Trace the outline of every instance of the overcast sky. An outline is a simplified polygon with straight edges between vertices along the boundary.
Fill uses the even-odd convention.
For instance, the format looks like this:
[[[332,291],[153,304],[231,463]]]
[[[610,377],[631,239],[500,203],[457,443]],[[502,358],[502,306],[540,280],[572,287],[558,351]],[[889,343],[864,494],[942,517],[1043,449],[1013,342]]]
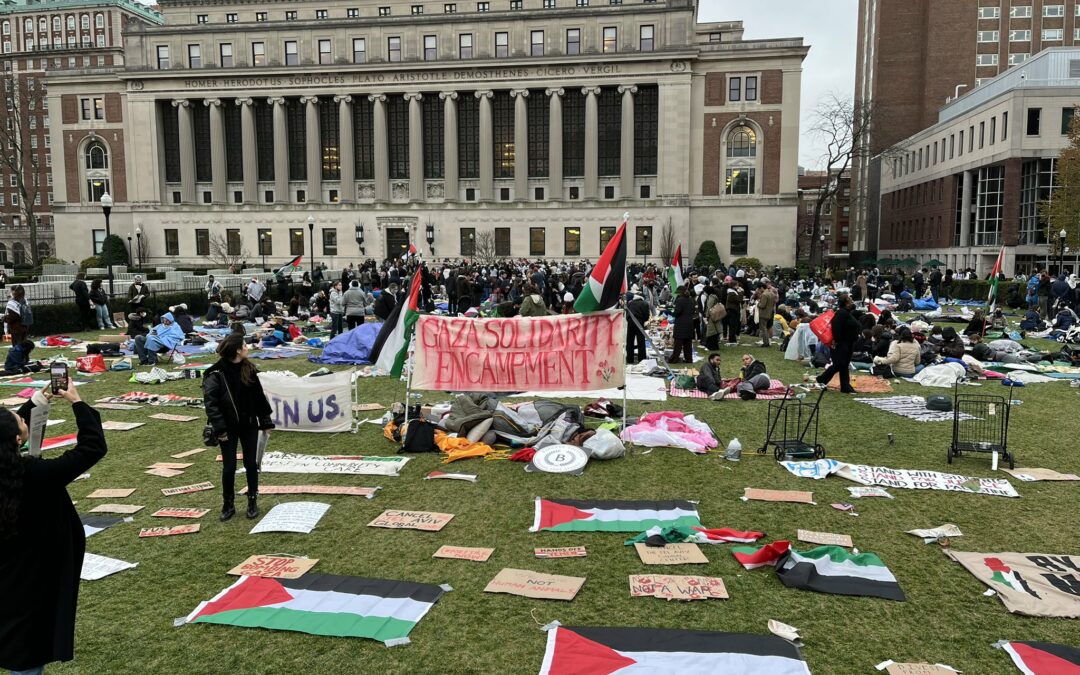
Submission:
[[[741,20],[744,24],[744,39],[802,37],[811,48],[803,64],[802,93],[802,127],[804,131],[800,142],[800,164],[808,168],[821,168],[822,144],[805,131],[810,126],[814,109],[823,96],[834,92],[850,98],[854,91],[856,36],[858,0],[820,0],[814,3],[803,0],[768,0],[764,2],[735,2],[731,0],[699,0],[699,22]]]

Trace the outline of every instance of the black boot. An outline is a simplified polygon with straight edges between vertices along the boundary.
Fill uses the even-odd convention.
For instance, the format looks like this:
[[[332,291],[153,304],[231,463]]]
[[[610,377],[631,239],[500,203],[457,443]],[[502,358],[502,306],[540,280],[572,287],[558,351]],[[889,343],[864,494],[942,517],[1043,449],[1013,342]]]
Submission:
[[[224,499],[222,510],[219,518],[222,522],[230,520],[235,514],[234,500],[230,498]]]
[[[248,506],[246,516],[249,519],[255,519],[259,514],[259,509],[257,505],[257,495],[252,494],[248,496]]]

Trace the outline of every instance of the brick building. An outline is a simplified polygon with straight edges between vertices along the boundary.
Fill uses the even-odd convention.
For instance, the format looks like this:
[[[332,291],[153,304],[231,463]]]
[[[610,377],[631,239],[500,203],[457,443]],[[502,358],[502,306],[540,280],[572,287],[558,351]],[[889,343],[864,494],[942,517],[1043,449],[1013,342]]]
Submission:
[[[977,87],[1016,65],[1020,65],[1044,48],[1080,45],[1080,4],[1075,0],[860,0],[856,68],[856,101],[871,101],[875,123],[859,154],[864,157],[873,157],[924,129],[938,124],[938,109],[957,96],[970,95]],[[852,250],[874,252],[877,248],[879,189],[875,182],[881,167],[879,161],[856,161],[853,170],[854,209]]]
[[[850,238],[851,184],[849,171],[833,175],[832,181],[840,180],[834,196],[823,204],[819,222],[818,240],[813,240],[814,211],[822,190],[830,181],[825,171],[801,170],[798,181],[799,205],[797,224],[797,263],[819,266],[823,262],[828,266],[845,264],[849,256]]]
[[[941,108],[939,122],[901,141],[905,152],[882,163],[880,178],[881,189],[880,256],[894,258],[939,259],[952,269],[974,268],[984,276],[993,265],[1001,245],[1007,246],[1004,269],[1007,275],[1047,265],[1057,268],[1047,237],[1049,226],[1038,215],[1038,203],[1052,197],[1057,181],[1057,157],[1068,142],[1067,131],[1080,97],[1080,48],[1046,49],[1019,67],[983,83],[979,88]]]
[[[38,224],[38,257],[54,255],[56,250],[53,207],[55,190],[51,149],[54,138],[50,131],[47,89],[47,76],[65,70],[77,77],[91,76],[94,72],[113,69],[123,64],[123,30],[128,21],[157,25],[162,21],[159,13],[133,0],[0,0],[0,59],[5,90],[6,112],[15,124],[24,125],[16,135],[21,137],[23,177],[35,194],[34,216]],[[29,230],[13,167],[3,166],[0,170],[0,263],[20,264],[29,263]],[[88,97],[82,112],[91,127],[97,127],[119,119],[120,98]]]

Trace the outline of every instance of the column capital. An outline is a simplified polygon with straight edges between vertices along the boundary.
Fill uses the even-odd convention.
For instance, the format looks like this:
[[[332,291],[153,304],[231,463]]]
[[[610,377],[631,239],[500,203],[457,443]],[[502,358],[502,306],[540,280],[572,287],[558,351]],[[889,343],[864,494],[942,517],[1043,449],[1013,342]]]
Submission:
[[[529,89],[511,89],[510,92],[510,96],[515,98],[518,97],[527,98],[529,95]]]
[[[339,103],[343,102],[349,104],[347,103],[352,103],[353,99],[351,95],[346,94],[344,95],[334,95],[333,100],[335,103]]]
[[[285,101],[284,97],[267,97],[267,104],[272,105],[284,105]]]
[[[474,96],[478,99],[482,99],[486,98],[489,99],[493,98],[493,90],[479,90],[474,92]]]
[[[631,94],[636,94],[639,88],[635,85],[619,85],[617,89],[618,93],[623,94],[627,92]]]
[[[254,99],[250,97],[245,98],[239,98],[235,99],[235,104],[238,106],[250,106],[254,105]]]
[[[594,86],[586,86],[581,89],[582,94],[587,96],[591,94],[594,95],[599,95],[602,89],[598,86],[592,85]]]
[[[203,104],[209,107],[222,107],[222,100],[219,98],[209,98],[203,100]]]
[[[300,103],[307,104],[318,104],[320,99],[316,96],[301,96],[299,99]]]
[[[367,97],[370,102],[378,102],[385,103],[387,100],[387,95],[379,93],[369,94]]]
[[[171,102],[172,106],[178,108],[188,108],[191,106],[191,102],[187,99],[173,99]]]
[[[422,100],[423,94],[419,92],[408,92],[403,94],[403,98],[407,101],[414,100],[414,99],[418,102]]]
[[[562,97],[565,93],[565,88],[549,88],[545,90],[545,94],[550,97],[551,96]]]
[[[447,100],[447,99],[456,101],[458,98],[458,92],[454,91],[445,91],[439,93],[439,98],[443,100]]]

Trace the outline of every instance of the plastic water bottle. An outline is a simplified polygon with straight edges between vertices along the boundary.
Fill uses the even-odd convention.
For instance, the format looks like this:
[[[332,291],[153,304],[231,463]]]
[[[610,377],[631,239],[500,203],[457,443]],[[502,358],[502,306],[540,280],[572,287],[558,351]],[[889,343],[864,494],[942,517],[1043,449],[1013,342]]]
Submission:
[[[726,449],[725,458],[726,460],[735,462],[740,461],[742,448],[740,441],[736,438],[733,438],[729,443]]]

